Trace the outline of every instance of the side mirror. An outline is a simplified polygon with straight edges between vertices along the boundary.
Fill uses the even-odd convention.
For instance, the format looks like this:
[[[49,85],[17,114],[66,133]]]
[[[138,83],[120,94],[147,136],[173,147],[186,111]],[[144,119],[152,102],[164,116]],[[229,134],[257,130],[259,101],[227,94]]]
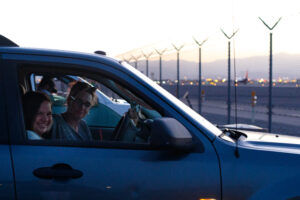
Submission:
[[[155,147],[159,147],[176,150],[183,151],[190,151],[193,147],[192,135],[189,132],[182,124],[175,119],[173,118],[158,118],[153,121],[151,125],[150,136],[151,134],[150,140],[150,144]]]

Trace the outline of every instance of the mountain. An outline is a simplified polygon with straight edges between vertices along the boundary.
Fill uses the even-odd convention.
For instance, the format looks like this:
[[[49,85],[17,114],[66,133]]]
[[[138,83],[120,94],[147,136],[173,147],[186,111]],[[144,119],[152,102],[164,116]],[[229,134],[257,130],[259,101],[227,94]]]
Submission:
[[[269,75],[269,56],[254,56],[256,57],[240,58],[236,59],[236,73],[237,77],[243,77],[248,70],[249,78],[252,79],[263,78],[268,79]],[[273,78],[275,79],[288,77],[291,79],[300,78],[300,55],[294,54],[290,54],[280,53],[273,55]],[[202,76],[205,78],[227,78],[228,64],[227,58],[222,60],[218,60],[211,62],[202,62]],[[198,64],[199,63],[185,60],[180,60],[180,79],[198,79]],[[162,64],[162,79],[175,79],[177,75],[177,60],[164,61],[163,59]],[[158,79],[159,75],[159,60],[150,60],[149,63],[149,75],[151,78]],[[146,65],[144,60],[140,60],[138,63],[138,69],[144,73],[146,73],[145,65]],[[231,58],[231,77],[233,77],[234,69],[234,62]],[[131,63],[133,66],[135,65]]]

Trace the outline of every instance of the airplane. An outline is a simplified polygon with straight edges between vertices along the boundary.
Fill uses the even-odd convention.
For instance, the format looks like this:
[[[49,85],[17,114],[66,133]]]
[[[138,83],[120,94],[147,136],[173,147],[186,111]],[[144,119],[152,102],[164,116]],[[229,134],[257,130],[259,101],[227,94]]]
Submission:
[[[242,78],[238,79],[234,82],[236,82],[236,84],[242,83],[240,84],[247,84],[249,82],[248,75],[248,71],[246,71],[245,78]]]

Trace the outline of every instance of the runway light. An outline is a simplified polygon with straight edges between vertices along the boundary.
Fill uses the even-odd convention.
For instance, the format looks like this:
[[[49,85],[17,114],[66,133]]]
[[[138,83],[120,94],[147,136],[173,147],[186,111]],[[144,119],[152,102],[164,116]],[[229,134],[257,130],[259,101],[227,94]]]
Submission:
[[[217,200],[214,198],[201,198],[198,200]]]

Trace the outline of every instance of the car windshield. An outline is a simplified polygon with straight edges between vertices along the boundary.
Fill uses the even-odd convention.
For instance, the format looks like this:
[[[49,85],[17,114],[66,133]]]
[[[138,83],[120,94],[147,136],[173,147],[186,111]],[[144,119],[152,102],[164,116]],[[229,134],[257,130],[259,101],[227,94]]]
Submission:
[[[197,113],[197,112],[190,107],[185,104],[184,102],[177,98],[172,94],[168,91],[162,87],[161,87],[156,83],[139,71],[134,68],[126,62],[122,62],[123,66],[125,67],[133,73],[143,81],[150,85],[150,86],[164,97],[170,103],[176,108],[181,110],[181,112],[185,113],[185,115],[191,118],[197,125],[202,131],[207,132],[216,136],[222,135],[222,131],[210,122]]]

